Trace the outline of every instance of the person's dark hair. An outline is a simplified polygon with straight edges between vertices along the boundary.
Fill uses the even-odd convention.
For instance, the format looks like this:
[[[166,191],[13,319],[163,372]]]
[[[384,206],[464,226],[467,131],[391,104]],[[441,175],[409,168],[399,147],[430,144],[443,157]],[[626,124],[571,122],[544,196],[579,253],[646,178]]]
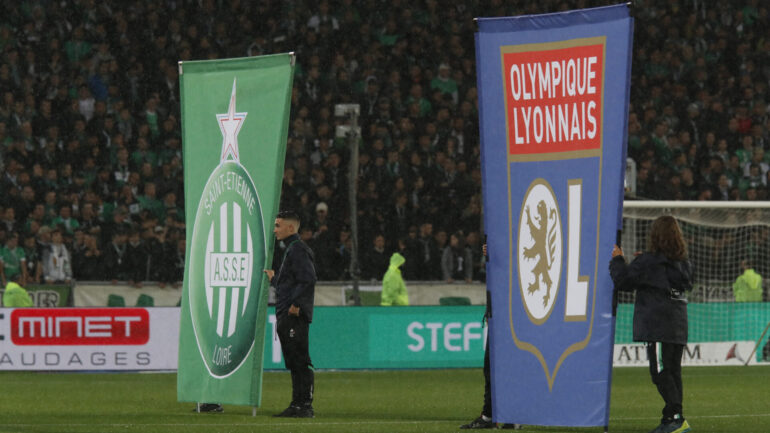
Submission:
[[[295,222],[298,229],[299,229],[301,220],[299,215],[297,212],[288,210],[284,210],[279,212],[276,217],[282,219]]]
[[[460,230],[451,234],[451,236],[455,236],[458,240],[459,242],[458,246],[463,247],[465,242],[465,236],[462,230]]]
[[[654,253],[661,253],[670,260],[677,261],[685,259],[687,255],[686,245],[679,225],[675,218],[668,216],[662,216],[653,221],[650,231],[649,240],[649,250]]]

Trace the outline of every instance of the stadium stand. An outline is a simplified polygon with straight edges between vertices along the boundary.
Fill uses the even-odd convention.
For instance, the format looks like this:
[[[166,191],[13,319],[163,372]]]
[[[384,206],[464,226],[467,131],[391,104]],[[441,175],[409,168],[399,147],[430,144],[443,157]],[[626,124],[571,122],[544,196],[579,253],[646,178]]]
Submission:
[[[473,30],[473,17],[529,14],[605,5],[615,2],[542,0],[521,2],[483,0],[443,4],[436,0],[414,2],[337,0],[229,1],[202,0],[107,2],[84,0],[3,2],[0,26],[0,152],[2,167],[0,193],[0,245],[17,232],[29,266],[31,283],[46,277],[34,269],[46,262],[52,228],[60,228],[71,256],[72,277],[81,280],[180,282],[184,263],[184,214],[177,61],[296,52],[297,58],[281,207],[298,209],[304,220],[303,237],[315,251],[321,280],[349,279],[350,239],[347,199],[347,151],[345,141],[335,137],[334,103],[360,103],[362,131],[358,193],[362,273],[378,280],[379,259],[398,249],[408,260],[402,272],[407,280],[440,280],[440,257],[449,233],[462,232],[474,258],[474,280],[484,280],[481,256],[481,185]],[[770,76],[769,8],[758,1],[724,2],[649,0],[637,2],[629,128],[629,155],[637,165],[636,197],[651,199],[698,200],[767,200],[770,175],[768,83]]]

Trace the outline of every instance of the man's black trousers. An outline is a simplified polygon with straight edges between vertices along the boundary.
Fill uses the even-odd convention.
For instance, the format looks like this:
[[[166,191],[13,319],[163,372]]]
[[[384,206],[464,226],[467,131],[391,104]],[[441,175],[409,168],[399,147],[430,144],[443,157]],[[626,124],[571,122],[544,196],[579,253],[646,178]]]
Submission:
[[[487,417],[492,418],[492,408],[491,385],[491,372],[490,363],[489,344],[488,339],[485,346],[484,368],[483,369],[485,381],[484,396],[484,405],[482,411],[482,415]]]
[[[289,315],[282,315],[277,322],[277,332],[281,345],[286,368],[290,370],[292,381],[292,400],[291,405],[298,406],[308,406],[312,405],[314,386],[314,375],[312,363],[309,354],[309,323],[304,315],[297,316]]]
[[[647,352],[652,380],[665,402],[665,406],[662,412],[664,419],[671,419],[677,414],[682,415],[682,407],[683,393],[681,371],[681,362],[684,349],[684,345],[678,344],[649,342],[647,345]],[[658,344],[660,347],[660,353],[658,353]]]

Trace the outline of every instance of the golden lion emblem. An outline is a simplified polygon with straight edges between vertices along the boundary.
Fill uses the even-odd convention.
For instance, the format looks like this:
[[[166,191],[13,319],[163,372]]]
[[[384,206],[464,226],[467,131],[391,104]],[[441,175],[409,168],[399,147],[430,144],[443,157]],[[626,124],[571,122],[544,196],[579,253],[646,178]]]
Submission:
[[[549,219],[555,219],[556,215],[556,209],[551,209],[549,214],[546,203],[541,199],[537,205],[537,213],[534,223],[528,205],[525,210],[527,219],[526,222],[529,228],[531,236],[535,243],[530,247],[525,247],[523,251],[524,258],[529,260],[536,259],[538,260],[533,269],[535,280],[528,286],[527,291],[530,295],[540,290],[540,282],[541,276],[546,288],[546,292],[543,298],[543,305],[546,307],[550,299],[550,291],[553,283],[550,277],[549,272],[555,260],[554,256],[556,247],[555,241],[556,235],[555,230],[557,225],[553,223],[548,231]]]

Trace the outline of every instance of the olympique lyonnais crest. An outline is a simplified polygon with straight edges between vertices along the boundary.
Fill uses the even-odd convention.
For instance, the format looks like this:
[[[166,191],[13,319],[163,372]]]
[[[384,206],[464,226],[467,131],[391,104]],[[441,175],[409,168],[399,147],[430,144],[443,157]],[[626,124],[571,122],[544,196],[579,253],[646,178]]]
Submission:
[[[227,113],[216,115],[212,122],[217,122],[223,136],[219,164],[209,176],[197,210],[190,251],[189,301],[194,332],[202,359],[211,375],[218,378],[227,377],[238,369],[247,358],[254,345],[254,328],[257,315],[257,302],[266,256],[266,247],[263,221],[258,192],[251,177],[239,160],[238,135],[248,114],[236,111],[236,83],[234,79]]]
[[[597,252],[595,241],[599,223],[599,203],[593,198],[601,195],[602,108],[604,41],[601,37],[549,43],[500,47],[503,70],[509,186],[510,280],[511,335],[517,347],[536,356],[542,367],[550,390],[553,386],[559,369],[569,354],[584,348],[591,338]]]

